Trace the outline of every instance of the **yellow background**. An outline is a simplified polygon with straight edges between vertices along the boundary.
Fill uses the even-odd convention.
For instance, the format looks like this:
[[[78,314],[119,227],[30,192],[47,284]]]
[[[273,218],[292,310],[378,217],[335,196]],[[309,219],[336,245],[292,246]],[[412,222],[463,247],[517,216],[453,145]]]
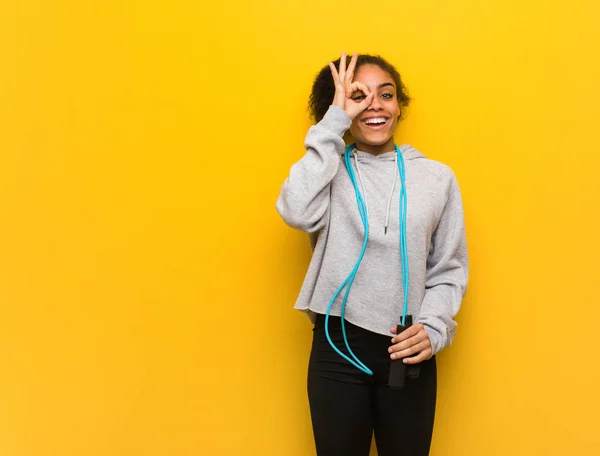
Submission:
[[[305,387],[311,329],[307,319],[292,309],[310,254],[306,237],[284,226],[273,206],[291,164],[303,155],[303,138],[309,125],[305,104],[315,72],[343,51],[381,53],[398,67],[415,100],[396,136],[455,169],[463,192],[472,272],[454,346],[440,355],[438,410],[432,456],[600,455],[598,338],[600,317],[598,294],[599,249],[598,122],[600,116],[599,9],[592,1],[350,1],[256,2],[3,0],[0,15],[0,456],[65,456],[314,455]]]

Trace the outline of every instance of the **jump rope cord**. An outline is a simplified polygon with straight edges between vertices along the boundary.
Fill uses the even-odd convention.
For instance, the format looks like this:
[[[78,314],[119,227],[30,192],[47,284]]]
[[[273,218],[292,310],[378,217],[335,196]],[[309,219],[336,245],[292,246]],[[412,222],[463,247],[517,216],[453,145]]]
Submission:
[[[357,154],[354,155],[359,180],[365,196],[363,197],[359,188],[351,161],[351,157],[355,144],[351,144],[346,149],[344,155],[344,162],[355,191],[358,209],[364,229],[364,241],[357,261],[350,273],[338,288],[329,302],[325,317],[325,335],[330,345],[337,354],[368,375],[373,375],[372,371],[358,359],[351,349],[347,339],[345,327],[345,310],[348,296],[367,247],[369,236],[369,220],[366,190],[358,164]],[[403,315],[400,323],[404,324],[408,309],[408,281],[409,277],[408,264],[408,253],[406,237],[406,222],[407,204],[405,168],[405,163],[403,155],[398,146],[395,145],[396,154],[395,161],[400,175],[401,183],[399,207],[400,233],[400,248],[404,296]],[[345,346],[352,359],[340,351],[330,338],[328,327],[330,313],[336,298],[346,286],[341,308],[341,327]],[[392,191],[394,190],[396,181],[396,173],[394,173],[394,180]],[[388,216],[386,217],[385,229],[387,233]],[[391,202],[391,194],[388,203],[388,215]]]
[[[387,234],[387,229],[389,225],[389,219],[392,199],[393,197],[393,193],[395,189],[398,172],[397,174],[396,169],[398,161],[398,154],[395,154],[394,159],[395,160],[394,167],[394,176],[392,188],[389,195],[386,213],[386,218],[384,228],[384,233]],[[364,190],[364,185],[363,188]]]

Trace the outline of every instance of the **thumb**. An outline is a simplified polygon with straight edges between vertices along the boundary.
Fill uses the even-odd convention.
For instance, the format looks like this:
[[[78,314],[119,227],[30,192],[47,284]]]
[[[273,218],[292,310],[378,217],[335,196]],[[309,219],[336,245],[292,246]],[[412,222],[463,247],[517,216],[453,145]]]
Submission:
[[[361,112],[368,108],[372,102],[373,101],[374,93],[372,92],[371,91],[359,105],[360,111]]]
[[[392,327],[394,328],[391,328],[390,332],[393,334],[396,334],[396,330],[397,331],[396,327]]]

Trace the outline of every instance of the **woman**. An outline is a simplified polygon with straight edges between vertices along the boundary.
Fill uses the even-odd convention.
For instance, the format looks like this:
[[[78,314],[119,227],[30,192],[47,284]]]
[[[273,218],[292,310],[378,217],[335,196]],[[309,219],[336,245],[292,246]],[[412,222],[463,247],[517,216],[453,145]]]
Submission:
[[[354,53],[348,65],[344,52],[341,58],[322,69],[315,80],[310,99],[311,112],[317,123],[309,129],[305,142],[306,155],[293,166],[277,200],[277,210],[288,225],[310,233],[313,255],[295,307],[307,313],[315,324],[308,374],[308,395],[318,456],[368,456],[373,432],[379,456],[405,455],[418,456],[429,454],[434,419],[437,384],[435,354],[452,343],[456,327],[454,319],[466,291],[468,264],[461,194],[454,174],[446,165],[429,159],[410,145],[395,146],[393,134],[410,99],[396,69],[381,57]],[[403,388],[390,388],[389,383],[390,366],[411,366]],[[344,137],[349,132],[355,143],[346,147]],[[397,334],[396,325],[401,323],[408,328]]]

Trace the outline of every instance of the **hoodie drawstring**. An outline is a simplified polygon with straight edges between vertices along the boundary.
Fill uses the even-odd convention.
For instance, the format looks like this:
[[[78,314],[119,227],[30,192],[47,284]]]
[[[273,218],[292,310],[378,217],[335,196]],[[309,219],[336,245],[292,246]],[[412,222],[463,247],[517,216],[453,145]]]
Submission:
[[[390,192],[387,205],[386,215],[384,229],[384,234],[387,234],[387,229],[389,225],[389,221],[391,206],[393,195],[395,189],[398,172],[397,170],[398,156],[396,153],[394,156],[394,174],[393,183]],[[360,170],[357,151],[355,151],[353,155],[355,160],[355,164],[364,196],[365,205],[366,207],[367,217],[368,219],[368,205],[366,192],[366,188],[364,184]]]

